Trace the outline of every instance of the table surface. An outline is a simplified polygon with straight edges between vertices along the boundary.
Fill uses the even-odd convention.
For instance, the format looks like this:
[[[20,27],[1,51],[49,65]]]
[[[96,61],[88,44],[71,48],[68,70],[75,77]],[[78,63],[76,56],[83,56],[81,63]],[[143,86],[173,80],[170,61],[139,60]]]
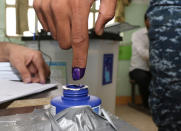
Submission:
[[[17,114],[29,113],[33,111],[35,109],[43,108],[45,105],[49,105],[52,98],[56,96],[62,95],[62,85],[60,84],[58,84],[57,88],[47,90],[40,93],[28,96],[15,100],[1,104],[0,105],[0,116],[12,115]]]

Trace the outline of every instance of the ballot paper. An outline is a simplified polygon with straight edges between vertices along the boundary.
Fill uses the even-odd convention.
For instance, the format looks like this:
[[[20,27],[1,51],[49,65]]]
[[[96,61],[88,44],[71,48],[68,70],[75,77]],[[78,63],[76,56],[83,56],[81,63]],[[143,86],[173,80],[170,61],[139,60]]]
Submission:
[[[21,80],[20,74],[19,73],[16,69],[16,68],[12,66],[9,62],[0,62],[0,79],[11,80]]]
[[[28,83],[19,82],[15,81],[5,80],[0,79],[0,104],[1,104],[5,102],[19,98],[30,95],[38,93],[49,89],[57,87],[57,84],[44,84],[32,83],[26,84]]]

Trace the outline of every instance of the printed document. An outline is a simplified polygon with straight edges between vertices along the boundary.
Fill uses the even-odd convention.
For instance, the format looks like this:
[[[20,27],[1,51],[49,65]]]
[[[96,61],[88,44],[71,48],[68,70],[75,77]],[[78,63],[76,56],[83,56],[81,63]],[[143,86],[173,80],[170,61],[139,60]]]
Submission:
[[[20,82],[1,79],[0,80],[0,104],[5,102],[13,100],[19,98],[30,95],[38,93],[49,89],[57,87],[57,84],[47,84],[31,83],[27,84],[27,83]]]

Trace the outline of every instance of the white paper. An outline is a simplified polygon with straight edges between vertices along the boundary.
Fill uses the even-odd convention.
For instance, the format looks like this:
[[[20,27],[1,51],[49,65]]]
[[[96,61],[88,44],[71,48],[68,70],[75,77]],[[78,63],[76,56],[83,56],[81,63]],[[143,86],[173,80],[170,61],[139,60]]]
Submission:
[[[20,75],[15,74],[10,72],[8,74],[7,72],[5,73],[0,72],[0,79],[7,80],[9,80],[20,81],[21,79]]]
[[[10,67],[12,65],[8,62],[0,62],[0,67],[8,67],[6,66]]]
[[[5,67],[1,66],[0,67],[0,71],[14,71],[12,72],[16,71],[17,72],[16,68],[9,66],[3,66]]]
[[[11,100],[26,96],[38,93],[49,89],[54,88],[58,85],[56,84],[43,84],[33,83],[27,84],[22,82],[18,82],[6,80],[1,80],[0,78],[0,104]]]
[[[0,62],[0,79],[11,80],[21,80],[21,77],[19,73],[16,69],[17,68],[15,68],[8,62]]]

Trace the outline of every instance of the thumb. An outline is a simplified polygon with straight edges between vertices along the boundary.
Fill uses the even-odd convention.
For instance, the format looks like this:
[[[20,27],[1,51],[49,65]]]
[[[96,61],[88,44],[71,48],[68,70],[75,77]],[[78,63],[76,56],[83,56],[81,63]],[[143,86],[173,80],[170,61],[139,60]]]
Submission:
[[[113,18],[115,14],[115,11],[117,0],[110,0],[112,1],[108,0],[101,0],[101,2],[100,6],[98,19],[96,23],[95,30],[95,31],[97,35],[101,35],[103,33],[105,24]]]
[[[20,74],[23,81],[23,82],[28,83],[32,82],[31,81],[31,74],[26,66],[23,64],[24,65],[20,65],[16,66],[16,67]]]

